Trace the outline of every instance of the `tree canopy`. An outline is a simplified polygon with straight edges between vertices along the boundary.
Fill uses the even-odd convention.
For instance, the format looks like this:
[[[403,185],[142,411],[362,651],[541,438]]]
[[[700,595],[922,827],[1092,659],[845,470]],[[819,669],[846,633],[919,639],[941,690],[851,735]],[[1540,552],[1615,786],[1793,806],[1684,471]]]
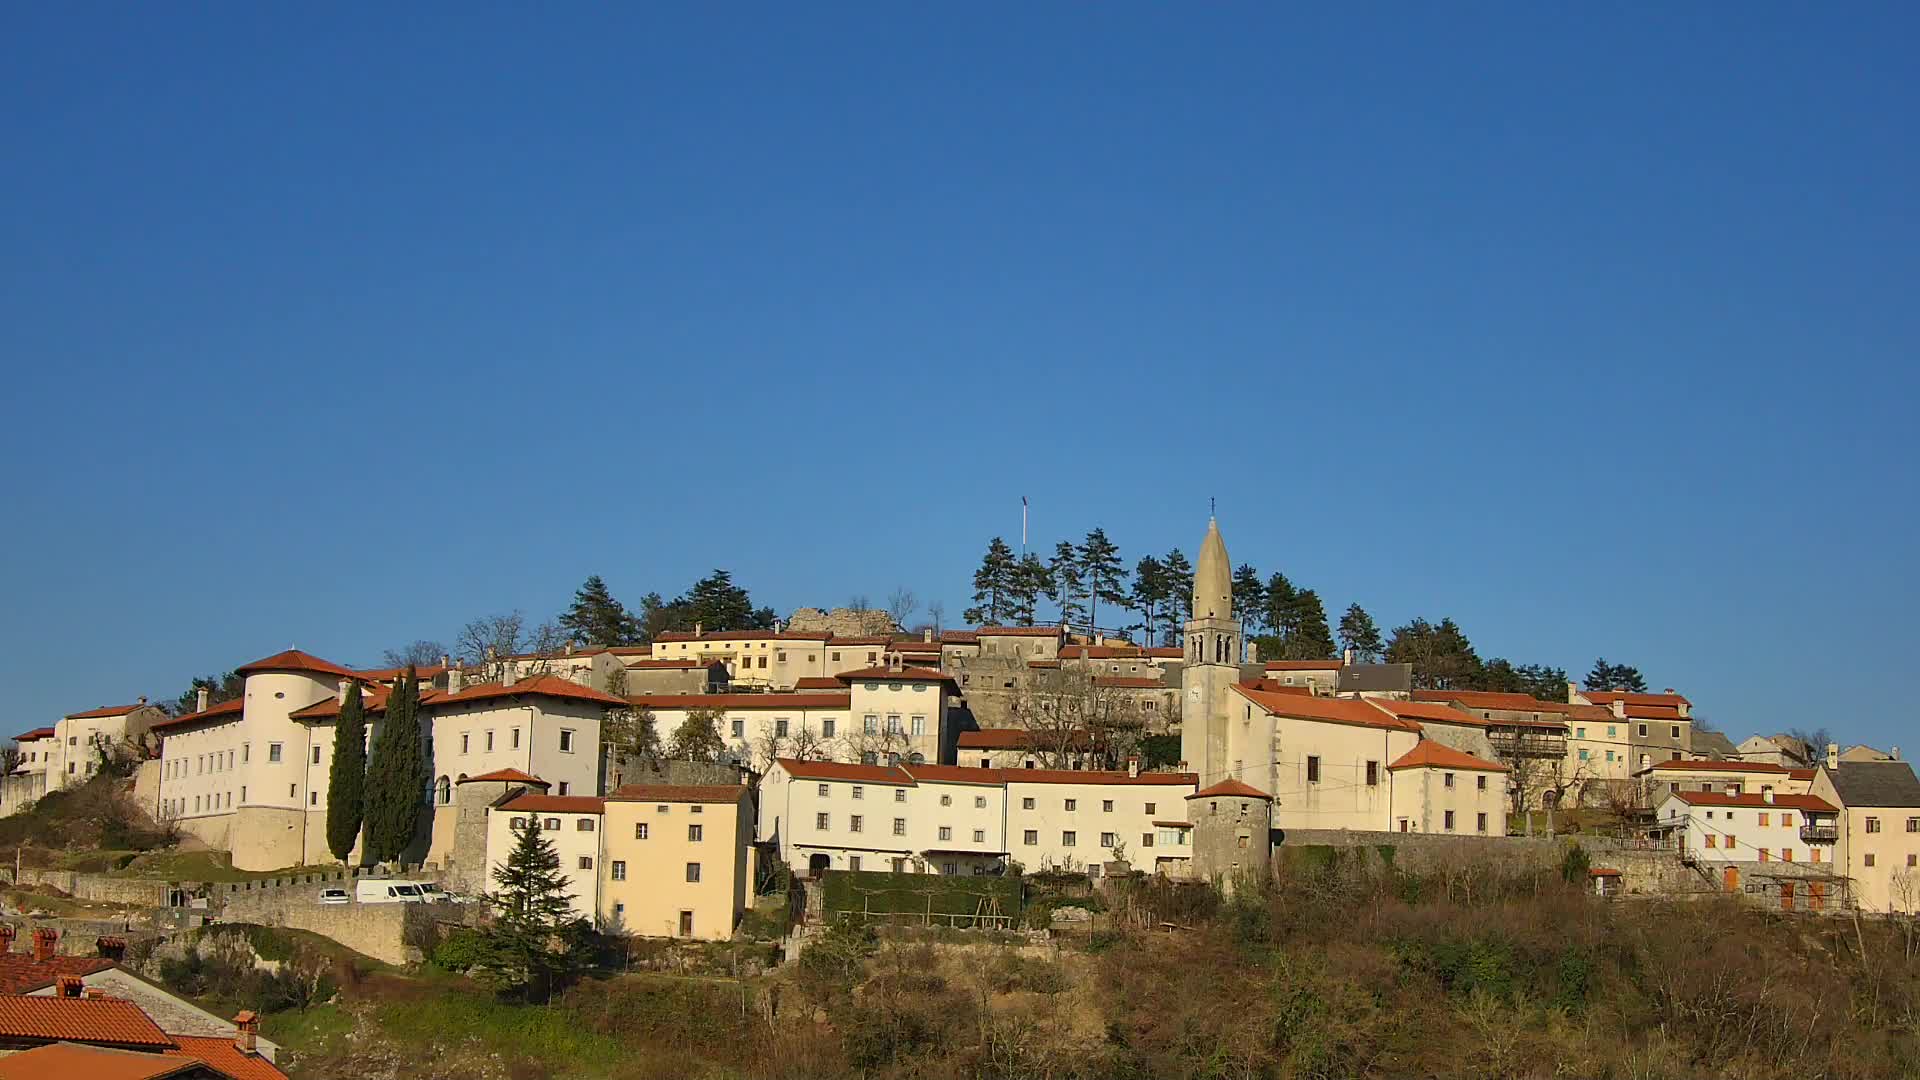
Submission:
[[[1339,634],[1342,646],[1353,650],[1357,662],[1378,662],[1384,653],[1385,645],[1379,628],[1370,615],[1357,603],[1352,603],[1346,611],[1339,624]]]
[[[640,622],[613,596],[600,575],[591,575],[576,592],[571,607],[558,618],[559,625],[576,645],[621,646],[638,643],[642,640]]]
[[[1648,687],[1645,679],[1637,668],[1623,664],[1611,664],[1602,657],[1596,659],[1586,678],[1585,689],[1595,691],[1610,692],[1614,691],[1642,693],[1647,692]]]
[[[365,798],[365,857],[370,862],[389,862],[397,859],[411,846],[429,785],[428,765],[423,754],[423,740],[418,715],[418,678],[411,667],[401,677],[389,695],[386,713],[369,762]]]

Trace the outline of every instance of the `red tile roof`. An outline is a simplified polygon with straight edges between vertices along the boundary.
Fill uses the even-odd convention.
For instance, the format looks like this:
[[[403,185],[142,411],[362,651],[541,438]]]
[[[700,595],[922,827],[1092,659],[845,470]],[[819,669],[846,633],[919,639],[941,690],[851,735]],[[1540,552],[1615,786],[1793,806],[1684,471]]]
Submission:
[[[72,998],[29,996],[0,996],[0,1041],[64,1041],[161,1050],[173,1047],[173,1041],[137,1006],[129,1001],[113,998]]]
[[[956,744],[959,749],[984,750],[1021,750],[1030,748],[1033,742],[1031,733],[1024,729],[1004,728],[989,728],[963,732],[958,735]]]
[[[625,699],[584,686],[558,675],[544,674],[508,685],[488,683],[467,688],[456,694],[440,694],[431,699],[423,698],[421,705],[426,706],[456,705],[507,697],[540,696],[615,706],[624,706],[629,702]]]
[[[207,710],[153,723],[150,730],[164,734],[171,730],[188,728],[203,723],[235,718],[244,712],[244,698],[235,698],[210,706]]]
[[[710,668],[714,666],[724,666],[724,661],[717,659],[701,659],[695,655],[682,658],[652,659],[641,660],[626,666],[634,670],[659,670],[703,668]]]
[[[0,1058],[0,1080],[164,1080],[200,1072],[207,1063],[168,1051],[163,1053],[144,1052],[91,1046],[67,1042],[55,1042]]]
[[[914,782],[911,776],[897,767],[777,758],[777,762],[794,779],[857,781],[912,786]]]
[[[1806,811],[1827,812],[1837,812],[1838,808],[1812,794],[1774,794],[1770,802],[1762,793],[1746,793],[1735,795],[1719,792],[1679,791],[1671,793],[1671,797],[1680,799],[1691,805],[1747,807],[1762,809],[1774,807]]]
[[[953,675],[936,669],[906,667],[896,670],[879,666],[839,673],[837,677],[844,681],[904,681],[955,682]]]
[[[616,656],[646,656],[651,654],[652,649],[651,645],[640,645],[638,646],[618,646],[609,648],[606,651]]]
[[[16,736],[16,741],[23,742],[54,737],[56,733],[53,727],[44,727],[32,730]]]
[[[259,1054],[248,1054],[238,1048],[231,1037],[219,1037],[180,1035],[172,1035],[179,1048],[166,1052],[171,1056],[197,1059],[238,1080],[287,1080],[286,1074]]]
[[[993,627],[982,627],[974,632],[977,637],[996,636],[1044,637],[1060,637],[1063,632],[1061,628],[1054,626],[997,626]]]
[[[1796,771],[1773,763],[1707,760],[1668,760],[1655,762],[1642,771],[1656,771],[1730,772],[1743,773],[1776,774],[1786,775]]]
[[[1269,661],[1264,664],[1264,671],[1304,671],[1337,670],[1343,668],[1343,661],[1338,659],[1326,659],[1324,660],[1289,660]]]
[[[791,640],[824,641],[831,639],[833,635],[827,632],[777,632],[770,630],[741,630],[737,631],[718,631],[695,634],[691,632],[664,632],[654,636],[654,642],[681,642],[763,640]]]
[[[1059,655],[1064,659],[1097,659],[1142,658],[1147,655],[1140,646],[1128,644],[1118,645],[1090,645],[1072,644],[1061,647]]]
[[[1802,769],[1790,769],[1788,774],[1790,779],[1801,781],[1809,781],[1813,780],[1816,774],[1817,770],[1813,768],[1806,768]]]
[[[608,801],[655,803],[736,803],[749,789],[740,785],[687,785],[665,784],[636,784],[622,786],[606,797]]]
[[[899,643],[889,635],[872,635],[844,636],[834,635],[829,640],[831,645],[835,646],[858,647],[872,647],[895,648]]]
[[[1029,660],[1027,667],[1035,669],[1059,669],[1062,663],[1057,659],[1041,659],[1039,660]]]
[[[1566,715],[1571,709],[1570,703],[1541,700],[1525,694],[1466,690],[1417,690],[1412,693],[1413,700],[1420,702],[1453,702],[1468,708],[1526,712],[1547,712]]]
[[[1261,678],[1252,680],[1243,680],[1241,684],[1250,688],[1271,693],[1291,694],[1305,696],[1315,696],[1314,691],[1311,686],[1291,685],[1283,684],[1273,679]]]
[[[770,693],[764,694],[742,693],[717,694],[641,695],[630,696],[627,701],[636,708],[749,710],[758,709],[788,709],[845,710],[850,708],[850,692],[843,691],[838,693],[813,692],[807,693]]]
[[[1004,783],[1003,776],[1004,769],[922,764],[918,765],[904,765],[900,767],[917,781],[961,783],[998,786]]]
[[[1023,769],[1002,769],[1008,784],[1022,783],[1170,786],[1191,786],[1197,784],[1197,775],[1192,773],[1141,773],[1134,777],[1125,772],[1115,771]]]
[[[1422,730],[1416,721],[1402,719],[1359,699],[1327,698],[1290,694],[1273,693],[1235,684],[1232,689],[1269,713],[1290,718],[1380,728],[1418,733]]]
[[[978,631],[945,631],[940,634],[940,642],[944,645],[978,645]]]
[[[1582,696],[1597,705],[1608,705],[1617,700],[1629,705],[1673,706],[1692,704],[1684,695],[1674,693],[1645,693],[1602,691],[1583,691]]]
[[[810,676],[801,678],[795,682],[794,690],[813,690],[844,691],[847,687],[839,679],[829,676]]]
[[[1361,699],[1400,718],[1415,721],[1429,720],[1437,722],[1485,728],[1488,722],[1468,712],[1440,703],[1402,701],[1397,699],[1377,698],[1370,697]]]
[[[600,814],[604,812],[604,798],[593,796],[567,796],[527,793],[514,797],[496,809],[534,813]]]
[[[1105,676],[1095,675],[1090,682],[1096,687],[1130,689],[1169,689],[1157,678],[1114,676]]]
[[[506,768],[462,779],[457,783],[484,782],[499,782],[529,784],[545,788],[552,786],[547,782],[518,769]]]
[[[1690,717],[1681,716],[1676,707],[1662,706],[1644,706],[1628,704],[1624,709],[1626,718],[1639,720],[1690,721]]]
[[[243,676],[258,672],[300,672],[352,677],[355,673],[342,666],[296,649],[290,649],[244,665],[235,669],[236,674]]]
[[[143,700],[134,704],[115,706],[103,706],[90,710],[65,715],[65,719],[77,719],[106,718],[125,715],[139,709],[151,707]]]
[[[404,675],[406,669],[402,667],[366,670],[354,673],[357,678],[371,682],[389,682],[397,680]],[[432,664],[430,665],[416,665],[415,672],[416,678],[423,680],[430,680],[448,671],[447,665]]]
[[[1425,767],[1505,773],[1511,771],[1507,766],[1486,760],[1430,739],[1422,739],[1416,746],[1387,766],[1391,770]]]
[[[1237,779],[1228,778],[1185,797],[1189,800],[1208,797],[1255,797],[1271,801],[1273,796]]]
[[[46,961],[38,961],[29,953],[8,952],[0,954],[0,995],[22,995],[53,986],[58,976],[67,975],[84,977],[118,966],[114,961],[97,957],[55,956]]]

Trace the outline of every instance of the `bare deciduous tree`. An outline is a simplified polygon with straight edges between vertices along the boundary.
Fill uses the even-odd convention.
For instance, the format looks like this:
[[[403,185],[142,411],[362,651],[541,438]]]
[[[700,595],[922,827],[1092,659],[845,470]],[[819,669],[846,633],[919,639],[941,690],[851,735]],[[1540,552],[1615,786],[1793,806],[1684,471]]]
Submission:
[[[888,594],[887,612],[897,627],[905,627],[909,618],[918,607],[918,602],[915,593],[903,586],[898,586]]]
[[[397,648],[389,648],[383,652],[383,665],[392,668],[404,668],[408,666],[425,667],[439,664],[448,651],[442,643],[433,640],[419,639]]]
[[[1016,725],[1028,733],[1030,744],[1049,769],[1091,765],[1115,769],[1137,750],[1146,730],[1142,711],[1136,696],[1124,688],[1100,685],[1097,677],[1088,671],[1070,668],[1042,673],[1017,692],[1010,706]]]

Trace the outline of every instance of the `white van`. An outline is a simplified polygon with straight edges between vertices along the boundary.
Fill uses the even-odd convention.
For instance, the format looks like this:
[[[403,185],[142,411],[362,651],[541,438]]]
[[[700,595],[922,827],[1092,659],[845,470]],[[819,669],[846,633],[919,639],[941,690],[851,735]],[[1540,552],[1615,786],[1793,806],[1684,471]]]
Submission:
[[[422,882],[397,879],[376,879],[356,881],[355,898],[359,903],[428,903],[431,898],[421,890]]]

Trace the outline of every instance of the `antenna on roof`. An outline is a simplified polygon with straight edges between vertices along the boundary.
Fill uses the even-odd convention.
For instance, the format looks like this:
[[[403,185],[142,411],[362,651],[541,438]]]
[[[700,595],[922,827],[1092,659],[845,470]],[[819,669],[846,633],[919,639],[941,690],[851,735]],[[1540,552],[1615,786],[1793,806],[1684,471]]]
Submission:
[[[1217,516],[1216,513],[1215,498],[1211,496],[1209,498],[1209,512],[1210,518]]]

